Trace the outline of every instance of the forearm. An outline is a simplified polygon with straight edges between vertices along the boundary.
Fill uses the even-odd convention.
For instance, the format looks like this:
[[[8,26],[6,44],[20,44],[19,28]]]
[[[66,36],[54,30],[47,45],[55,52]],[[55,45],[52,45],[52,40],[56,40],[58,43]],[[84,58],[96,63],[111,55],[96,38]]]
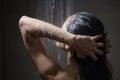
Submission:
[[[62,30],[59,28],[53,25],[43,21],[28,17],[24,16],[20,19],[19,25],[22,27],[22,25],[27,25],[27,27],[25,27],[25,30],[36,33],[37,31],[37,35],[38,33],[40,37],[44,37],[56,40],[60,42],[67,43],[65,44],[71,45],[72,41],[73,41],[74,35]]]
[[[48,35],[44,27],[48,26],[46,25],[44,26],[45,23],[38,20],[26,17],[22,17],[19,22],[19,25],[22,36],[25,46],[29,52],[38,70],[42,76],[46,77],[47,76],[51,75],[55,75],[57,74],[59,70],[61,70],[60,66],[57,63],[48,53],[47,49],[44,43],[40,37],[41,37],[45,36],[49,38],[50,35]],[[42,34],[45,33],[45,35]],[[42,24],[42,28],[41,26]]]

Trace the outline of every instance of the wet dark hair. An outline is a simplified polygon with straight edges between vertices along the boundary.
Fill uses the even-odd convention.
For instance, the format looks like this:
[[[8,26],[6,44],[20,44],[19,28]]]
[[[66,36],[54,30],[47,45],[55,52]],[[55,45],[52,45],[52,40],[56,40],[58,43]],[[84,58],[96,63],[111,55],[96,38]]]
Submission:
[[[71,61],[72,59],[76,61],[76,62],[79,66],[79,73],[77,74],[76,75],[75,79],[78,75],[80,76],[80,80],[111,80],[111,73],[108,68],[106,64],[106,58],[105,51],[105,47],[101,48],[98,48],[104,51],[104,54],[102,55],[96,55],[98,59],[97,61],[94,61],[89,57],[87,55],[85,59],[81,59],[77,57],[75,53],[76,53],[75,50],[72,54],[72,56]],[[97,42],[101,42],[104,43],[105,39],[105,32],[104,27],[101,21],[91,14],[86,12],[79,12],[77,13],[72,16],[72,20],[70,20],[70,22],[67,26],[67,31],[73,34],[79,35],[83,35],[94,36],[100,34],[104,35],[103,36],[101,39],[97,40]]]

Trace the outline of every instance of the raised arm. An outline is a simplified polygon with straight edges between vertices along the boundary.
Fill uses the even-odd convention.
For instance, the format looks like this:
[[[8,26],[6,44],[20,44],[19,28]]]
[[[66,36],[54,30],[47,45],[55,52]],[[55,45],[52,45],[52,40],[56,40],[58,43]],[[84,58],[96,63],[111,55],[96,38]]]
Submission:
[[[46,47],[41,37],[41,33],[40,35],[39,32],[36,28],[37,28],[36,24],[33,23],[37,23],[33,20],[32,22],[32,19],[26,17],[22,17],[19,22],[19,27],[22,35],[23,41],[25,45],[26,48],[30,54],[32,58],[32,59],[34,62],[40,74],[45,78],[49,78],[56,75],[61,69],[61,68],[55,60],[49,55]]]
[[[56,26],[43,21],[32,18],[25,16],[24,16],[20,19],[19,24],[22,25],[29,25],[29,27],[24,27],[25,31],[26,29],[27,31],[33,33],[31,32],[36,33],[37,32],[39,36],[44,37],[45,37],[55,40],[65,43],[71,45],[74,37],[75,35],[69,33],[62,30],[58,27]]]
[[[20,27],[23,37],[24,41],[25,41],[24,37],[26,34],[30,34],[31,37],[44,37],[48,38],[53,39],[66,44],[71,46],[74,50],[75,49],[79,56],[87,56],[85,55],[89,56],[95,60],[98,58],[94,55],[97,53],[98,54],[102,54],[103,52],[96,48],[99,47],[103,47],[103,44],[101,43],[96,43],[96,40],[102,37],[101,35],[93,36],[94,37],[90,36],[86,36],[74,35],[57,27],[53,25],[40,20],[39,20],[25,16],[24,16],[20,19],[19,23]],[[25,46],[28,47],[29,47],[29,46]],[[24,44],[26,45],[26,43]]]

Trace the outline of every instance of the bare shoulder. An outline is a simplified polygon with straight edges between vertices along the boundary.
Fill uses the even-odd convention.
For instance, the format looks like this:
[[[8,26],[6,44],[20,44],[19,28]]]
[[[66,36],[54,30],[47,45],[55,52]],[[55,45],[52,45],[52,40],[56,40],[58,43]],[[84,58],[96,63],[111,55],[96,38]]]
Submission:
[[[78,72],[78,68],[76,64],[71,64],[67,66],[55,76],[53,80],[75,80],[75,77]],[[79,79],[78,78],[78,80],[79,80]]]

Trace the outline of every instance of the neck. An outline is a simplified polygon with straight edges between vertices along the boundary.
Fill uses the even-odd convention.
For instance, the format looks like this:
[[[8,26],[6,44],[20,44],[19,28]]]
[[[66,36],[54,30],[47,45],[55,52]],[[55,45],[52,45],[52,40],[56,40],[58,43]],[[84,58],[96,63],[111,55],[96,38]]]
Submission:
[[[71,51],[68,51],[67,56],[67,65],[72,64],[77,64],[74,59],[72,59]]]

